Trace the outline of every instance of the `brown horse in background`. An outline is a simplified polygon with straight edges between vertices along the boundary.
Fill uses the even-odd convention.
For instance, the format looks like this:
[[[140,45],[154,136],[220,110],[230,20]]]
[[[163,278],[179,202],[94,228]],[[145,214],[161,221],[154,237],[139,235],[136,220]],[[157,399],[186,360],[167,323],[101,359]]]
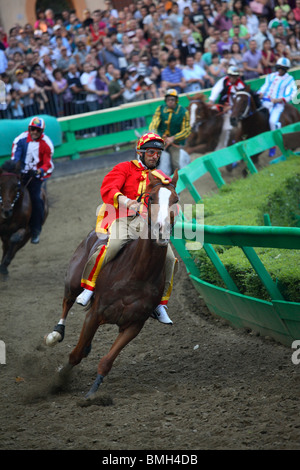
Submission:
[[[184,148],[189,154],[194,153],[202,153],[204,154],[212,151],[216,149],[223,126],[223,116],[222,111],[214,106],[212,109],[205,101],[205,95],[199,93],[191,97],[187,97],[190,101],[188,109],[189,109],[190,119],[191,133],[187,139],[186,144]]]
[[[233,101],[233,105],[231,111],[230,121],[235,130],[232,134],[232,140],[229,144],[235,143],[255,136],[264,132],[270,131],[269,120],[269,113],[267,109],[262,107],[260,103],[257,95],[255,95],[248,85],[245,89],[238,91]],[[293,105],[286,103],[283,111],[280,117],[281,126],[283,127],[300,121],[300,113]]]
[[[148,220],[143,222],[140,237],[126,244],[117,256],[103,267],[98,276],[93,299],[87,313],[77,345],[70,354],[68,363],[61,372],[63,376],[71,371],[90,352],[92,340],[99,326],[107,323],[119,325],[119,333],[108,354],[99,361],[97,378],[86,397],[90,397],[95,394],[104,377],[109,373],[114,361],[124,347],[137,336],[154,309],[160,302],[164,287],[165,279],[165,262],[168,245],[174,221],[174,208],[179,200],[175,189],[178,178],[178,173],[176,169],[172,180],[169,184],[164,184],[149,173],[150,183],[145,191],[148,198]],[[106,242],[106,240],[97,240],[96,232],[91,232],[86,239],[79,246],[71,259],[65,282],[65,292],[63,302],[63,316],[61,320],[51,333],[46,336],[46,343],[50,346],[62,341],[64,334],[66,317],[77,296],[81,292],[80,281],[85,263],[98,245]]]
[[[0,274],[4,277],[8,275],[8,267],[16,254],[28,241],[31,236],[31,232],[29,224],[32,209],[30,197],[28,190],[22,183],[21,176],[20,162],[6,161],[0,169],[0,237],[2,241],[3,254],[0,266]],[[43,189],[42,196],[45,206],[45,222],[48,212],[48,203],[45,191]]]

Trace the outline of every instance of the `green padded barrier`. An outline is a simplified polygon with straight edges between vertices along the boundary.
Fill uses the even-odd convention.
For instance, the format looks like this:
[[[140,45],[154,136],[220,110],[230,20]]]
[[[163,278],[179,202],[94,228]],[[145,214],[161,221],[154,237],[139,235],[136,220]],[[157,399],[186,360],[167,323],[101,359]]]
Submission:
[[[0,138],[1,144],[0,153],[0,157],[9,157],[11,154],[12,144],[14,139],[20,134],[28,129],[29,122],[33,118],[25,118],[27,119],[13,120],[1,120],[0,125]],[[51,139],[55,148],[62,145],[62,133],[60,124],[56,118],[48,115],[38,115],[45,120],[45,126],[46,124],[45,132]]]
[[[300,303],[285,301],[278,287],[272,279],[252,247],[266,247],[292,249],[300,249],[300,228],[295,228],[266,226],[262,227],[232,226],[220,227],[200,225],[193,221],[191,222],[177,222],[176,227],[176,236],[171,237],[174,246],[185,265],[193,285],[205,302],[210,312],[227,320],[235,327],[242,328],[248,328],[265,336],[270,336],[286,346],[290,347],[293,341],[300,338]],[[213,247],[215,245],[239,246],[250,262],[254,270],[267,290],[271,298],[269,302],[240,294],[237,288]],[[221,277],[227,288],[222,288],[208,283],[202,280],[200,270],[196,265],[190,252],[186,249],[184,235],[186,231],[195,233],[204,231],[204,242],[203,247]]]

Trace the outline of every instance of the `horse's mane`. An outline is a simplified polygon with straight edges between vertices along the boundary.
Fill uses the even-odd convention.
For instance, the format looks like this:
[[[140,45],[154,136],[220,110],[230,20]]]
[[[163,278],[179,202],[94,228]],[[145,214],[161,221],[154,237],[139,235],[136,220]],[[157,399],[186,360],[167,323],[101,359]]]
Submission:
[[[9,160],[5,162],[4,162],[2,166],[1,167],[2,170],[9,173],[13,173],[18,174],[20,173],[20,169],[19,165],[15,161]]]

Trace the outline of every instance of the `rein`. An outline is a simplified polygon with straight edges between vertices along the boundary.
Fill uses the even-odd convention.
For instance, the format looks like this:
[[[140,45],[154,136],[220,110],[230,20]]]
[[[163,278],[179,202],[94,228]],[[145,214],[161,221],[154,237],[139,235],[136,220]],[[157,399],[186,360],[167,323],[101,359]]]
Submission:
[[[0,176],[19,176],[15,173],[9,172],[4,172],[0,174],[2,175]]]

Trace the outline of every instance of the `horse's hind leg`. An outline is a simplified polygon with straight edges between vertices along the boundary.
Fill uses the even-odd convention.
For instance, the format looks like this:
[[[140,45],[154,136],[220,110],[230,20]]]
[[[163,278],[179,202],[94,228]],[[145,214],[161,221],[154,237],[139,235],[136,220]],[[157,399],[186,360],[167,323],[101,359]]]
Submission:
[[[98,366],[97,375],[96,379],[88,393],[87,392],[86,398],[91,398],[97,391],[105,376],[108,374],[112,367],[113,363],[124,347],[136,337],[139,333],[143,327],[144,323],[133,323],[128,327],[120,332],[118,336],[112,346],[108,354],[101,359]]]
[[[62,342],[64,338],[65,330],[65,324],[67,316],[70,310],[74,303],[74,300],[66,297],[64,297],[63,302],[63,309],[62,316],[57,325],[54,327],[52,332],[45,336],[45,341],[46,345],[51,346],[55,346],[58,342]]]

